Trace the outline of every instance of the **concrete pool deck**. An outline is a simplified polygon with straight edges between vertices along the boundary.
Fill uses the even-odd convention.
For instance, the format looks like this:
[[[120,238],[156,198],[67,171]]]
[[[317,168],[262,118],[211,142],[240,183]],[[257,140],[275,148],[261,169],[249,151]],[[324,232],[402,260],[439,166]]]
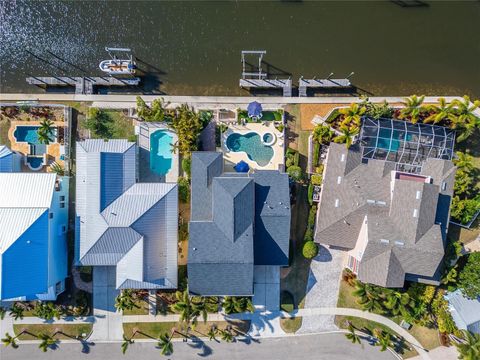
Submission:
[[[249,165],[251,169],[270,170],[277,170],[282,168],[284,163],[284,137],[283,132],[278,131],[275,127],[273,121],[272,122],[252,123],[247,123],[244,125],[229,125],[228,129],[222,135],[222,151],[224,154],[224,159],[235,164],[243,160]],[[263,135],[267,133],[274,134],[276,138],[275,141],[271,146],[273,150],[273,156],[267,165],[261,166],[255,161],[250,159],[246,153],[242,151],[240,152],[235,152],[228,149],[226,145],[226,140],[228,136],[234,133],[245,135],[245,134],[255,132],[263,139]]]
[[[8,137],[11,144],[11,150],[21,154],[23,158],[30,154],[30,144],[27,142],[18,141],[14,135],[17,128],[17,126],[40,126],[41,121],[35,121],[11,121],[10,127],[8,133]],[[55,141],[45,146],[46,150],[45,154],[46,156],[46,172],[50,171],[49,165],[54,162],[58,163],[59,165],[64,166],[64,160],[60,159],[63,154],[64,156],[64,151],[63,147],[59,142],[58,144],[58,137]],[[37,172],[40,170],[32,170],[26,165],[24,160],[21,160],[22,172]],[[54,121],[52,126],[58,128],[65,127],[65,123],[62,121]]]

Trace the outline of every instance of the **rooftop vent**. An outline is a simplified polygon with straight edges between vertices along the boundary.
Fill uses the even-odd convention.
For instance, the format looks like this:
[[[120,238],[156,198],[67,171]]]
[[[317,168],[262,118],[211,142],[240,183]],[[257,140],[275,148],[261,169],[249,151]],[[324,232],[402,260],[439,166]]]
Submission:
[[[404,246],[405,245],[403,241],[395,241],[395,245],[400,246]]]
[[[387,239],[380,239],[380,242],[383,244],[388,245],[389,244],[389,240]]]

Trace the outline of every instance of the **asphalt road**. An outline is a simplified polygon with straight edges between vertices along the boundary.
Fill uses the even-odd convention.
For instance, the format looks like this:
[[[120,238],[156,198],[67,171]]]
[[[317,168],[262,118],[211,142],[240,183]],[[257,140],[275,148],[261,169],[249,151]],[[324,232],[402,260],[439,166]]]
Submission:
[[[353,344],[342,334],[333,334],[311,335],[278,338],[262,339],[257,342],[218,343],[209,341],[195,344],[178,342],[174,342],[174,353],[167,357],[161,356],[160,351],[155,347],[156,343],[134,343],[128,349],[126,355],[122,355],[119,343],[98,343],[90,347],[89,354],[82,353],[82,346],[78,344],[62,344],[55,350],[43,353],[36,344],[22,344],[18,349],[6,348],[0,348],[0,360],[35,360],[39,359],[78,360],[92,359],[105,360],[123,359],[128,360],[138,359],[147,360],[154,359],[189,360],[197,358],[232,360],[273,360],[284,359],[307,360],[392,360],[396,358],[388,351],[380,352],[378,347],[374,347],[363,341],[361,345]]]

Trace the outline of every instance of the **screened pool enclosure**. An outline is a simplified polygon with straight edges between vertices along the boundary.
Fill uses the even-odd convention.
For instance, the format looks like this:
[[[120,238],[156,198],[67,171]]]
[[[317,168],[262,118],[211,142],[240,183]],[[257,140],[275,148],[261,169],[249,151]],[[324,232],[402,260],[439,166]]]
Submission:
[[[453,155],[455,136],[454,130],[439,126],[419,123],[413,124],[409,122],[390,119],[375,119],[364,117],[362,129],[360,135],[360,142],[362,146],[362,155],[363,159],[375,159],[389,161],[397,164],[397,170],[416,172],[420,171],[424,161],[428,158],[433,158],[451,160]]]

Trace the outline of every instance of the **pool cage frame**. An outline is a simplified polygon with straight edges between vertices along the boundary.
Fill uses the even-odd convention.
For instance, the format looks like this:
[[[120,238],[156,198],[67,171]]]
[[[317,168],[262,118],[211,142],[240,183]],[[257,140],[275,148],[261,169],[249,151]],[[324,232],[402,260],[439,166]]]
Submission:
[[[362,147],[362,160],[376,159],[394,163],[396,164],[396,170],[415,173],[421,172],[423,164],[427,158],[434,158],[448,160],[452,160],[455,140],[455,131],[441,126],[419,123],[414,124],[410,122],[385,118],[375,119],[368,117],[363,117],[360,138],[360,143]]]

